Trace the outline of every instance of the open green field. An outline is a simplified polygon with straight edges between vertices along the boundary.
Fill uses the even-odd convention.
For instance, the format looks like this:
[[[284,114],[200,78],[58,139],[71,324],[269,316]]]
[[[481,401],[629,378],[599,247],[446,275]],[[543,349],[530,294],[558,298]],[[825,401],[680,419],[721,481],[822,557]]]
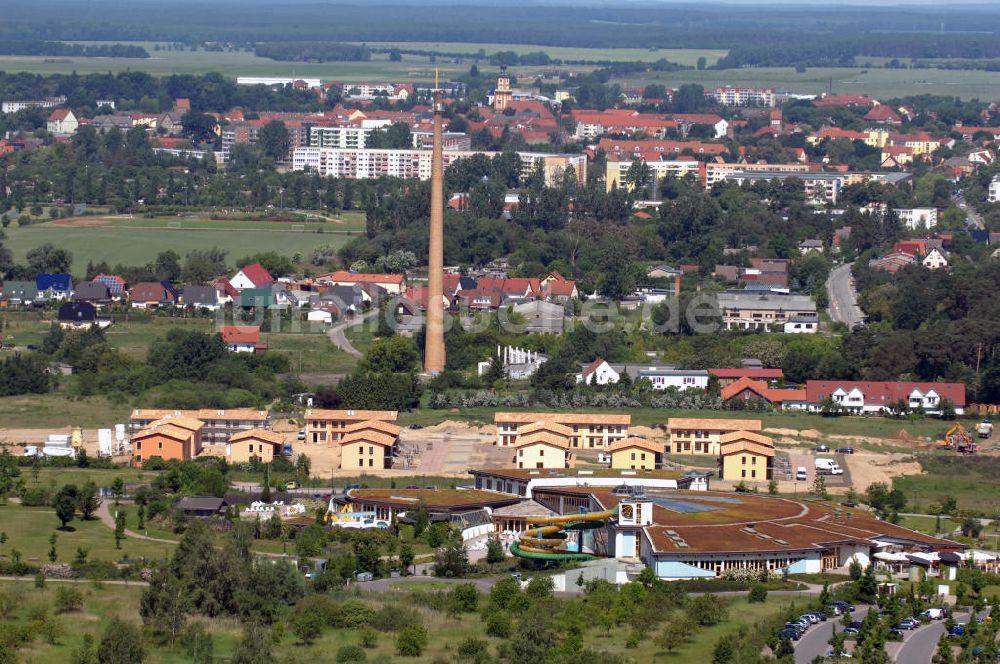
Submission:
[[[0,56],[0,70],[44,74],[77,72],[81,74],[132,71],[145,71],[155,75],[198,74],[214,71],[229,76],[299,76],[348,81],[377,80],[432,81],[436,66],[445,78],[467,72],[470,64],[441,58],[433,65],[428,57],[404,55],[401,62],[389,62],[387,54],[375,54],[369,62],[335,62],[325,63],[283,62],[257,57],[251,52],[153,51],[153,42],[136,42],[146,47],[152,57],[148,59],[113,58]],[[885,97],[927,93],[992,99],[1000,82],[1000,72],[915,69],[810,68],[800,73],[789,67],[649,73],[620,81],[633,85],[659,83],[675,86],[685,83],[698,83],[711,87],[722,84],[768,86],[799,93],[819,93],[827,91],[831,82],[836,93],[854,93]],[[410,42],[400,43],[378,42],[370,45],[456,52],[474,52],[482,48],[489,54],[503,49],[523,53],[542,50],[554,58],[570,60],[657,60],[661,58],[693,66],[699,57],[706,57],[710,66],[725,54],[725,50],[697,49],[623,49],[554,47],[517,44]],[[554,67],[515,67],[513,74],[523,77],[532,77]],[[587,71],[587,66],[563,67],[567,71]],[[867,58],[875,66],[885,59]]]
[[[298,232],[317,232],[337,234],[359,233],[365,231],[364,212],[346,212],[333,217],[322,217],[326,220],[304,222],[274,221],[247,219],[213,219],[202,216],[174,216],[134,217],[130,215],[99,217],[101,227],[140,229],[157,229],[207,231],[223,230],[230,231],[266,231],[283,233]],[[72,220],[61,220],[60,225],[65,222],[71,226],[78,224],[87,226],[92,218],[85,217]]]
[[[642,61],[651,62],[663,59],[692,67],[697,65],[699,57],[705,57],[709,66],[713,65],[729,51],[720,49],[668,49],[559,47],[524,44],[425,42],[367,42],[368,46],[375,48],[385,48],[396,47],[403,49],[434,51],[459,54],[474,53],[483,48],[488,56],[499,51],[511,51],[520,55],[542,51],[554,59],[589,61]]]
[[[88,559],[112,561],[120,560],[124,557],[158,559],[166,557],[172,550],[172,544],[127,538],[122,541],[122,549],[115,549],[114,531],[97,519],[84,521],[78,518],[70,522],[68,531],[56,530],[60,525],[53,509],[45,507],[39,508],[8,505],[0,508],[0,531],[7,533],[8,541],[4,548],[4,554],[9,556],[12,549],[17,549],[28,563],[36,564],[48,562],[49,539],[54,531],[57,535],[57,545],[58,562],[69,563],[74,559],[78,546],[88,550]],[[109,505],[112,514],[115,506]]]
[[[153,260],[160,251],[173,250],[182,256],[192,251],[217,247],[227,251],[229,262],[263,251],[274,251],[290,257],[297,253],[307,257],[316,247],[327,245],[338,247],[346,243],[350,236],[344,232],[324,232],[292,231],[289,225],[282,224],[282,228],[251,228],[235,229],[225,226],[234,222],[218,222],[204,221],[205,228],[186,228],[150,227],[149,220],[139,219],[135,224],[91,226],[66,225],[50,222],[22,227],[8,227],[5,245],[12,250],[16,261],[23,262],[28,251],[45,243],[50,243],[73,252],[73,274],[82,274],[88,261],[130,265],[144,264]],[[325,229],[340,230],[332,224],[324,224]]]
[[[261,340],[269,346],[268,352],[276,352],[288,355],[293,371],[299,373],[328,373],[341,374],[350,373],[357,364],[358,359],[335,347],[324,332],[313,332],[311,333],[264,333]]]
[[[939,69],[918,69],[809,68],[800,74],[792,68],[752,68],[747,69],[664,72],[660,73],[650,72],[625,79],[631,85],[658,83],[674,87],[686,83],[698,83],[710,88],[724,84],[773,87],[797,93],[816,94],[828,91],[832,79],[833,89],[836,94],[866,94],[883,99],[898,96],[929,94],[949,95],[966,98],[992,99],[1000,82],[1000,72],[978,71],[954,71]]]
[[[78,399],[71,399],[61,392],[42,395],[25,395],[5,397],[0,398],[0,429],[61,429],[71,426],[80,426],[84,428],[106,427],[127,421],[131,408],[128,404],[112,402],[106,398],[97,396]]]

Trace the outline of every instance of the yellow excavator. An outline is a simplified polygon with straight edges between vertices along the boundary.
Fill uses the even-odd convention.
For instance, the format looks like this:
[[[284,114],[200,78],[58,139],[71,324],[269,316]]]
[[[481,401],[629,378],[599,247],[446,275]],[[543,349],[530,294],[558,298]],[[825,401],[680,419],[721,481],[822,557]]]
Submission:
[[[948,430],[943,438],[937,442],[938,449],[955,451],[962,454],[974,454],[977,450],[977,446],[972,435],[966,429],[961,423],[957,423]]]

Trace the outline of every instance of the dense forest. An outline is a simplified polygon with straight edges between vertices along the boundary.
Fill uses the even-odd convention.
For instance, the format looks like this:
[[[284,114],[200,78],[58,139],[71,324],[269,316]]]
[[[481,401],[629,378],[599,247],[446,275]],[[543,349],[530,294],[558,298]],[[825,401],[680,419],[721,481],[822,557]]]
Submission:
[[[289,61],[322,62],[347,61],[368,61],[371,57],[371,50],[362,45],[330,42],[270,42],[257,44],[254,49],[255,55],[276,60]]]
[[[71,44],[63,42],[38,40],[0,40],[0,55],[53,56],[69,57],[74,56],[95,57],[138,58],[149,58],[149,54],[143,46],[122,44],[111,44],[93,45]]]
[[[894,7],[756,6],[751,7],[688,5],[547,6],[527,5],[516,9],[508,4],[426,5],[399,2],[333,5],[218,2],[206,5],[188,0],[168,5],[124,5],[101,0],[83,6],[63,0],[10,0],[5,8],[6,25],[0,26],[0,39],[83,40],[153,40],[192,43],[223,41],[245,45],[271,41],[329,41],[333,42],[426,41],[513,43],[600,48],[619,47],[753,49],[757,57],[776,58],[756,48],[763,43],[784,58],[783,65],[810,64],[796,60],[801,54],[783,45],[808,44],[818,52],[847,47],[850,56],[989,58],[1000,48],[994,35],[983,32],[985,26],[996,25],[997,8],[985,5],[962,7],[912,7],[903,12]]]

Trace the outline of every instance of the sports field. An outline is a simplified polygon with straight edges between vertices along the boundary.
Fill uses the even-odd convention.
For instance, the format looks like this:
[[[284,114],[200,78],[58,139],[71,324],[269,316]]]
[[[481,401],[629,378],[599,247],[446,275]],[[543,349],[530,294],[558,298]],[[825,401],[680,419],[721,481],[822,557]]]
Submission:
[[[297,253],[306,257],[318,247],[326,245],[341,246],[362,229],[358,217],[352,217],[349,224],[319,223],[295,224],[283,222],[219,221],[203,219],[100,217],[85,217],[66,222],[54,221],[21,228],[13,225],[7,229],[5,245],[12,250],[16,261],[23,261],[28,251],[45,243],[50,243],[73,252],[73,274],[82,274],[88,261],[106,261],[110,264],[141,265],[152,261],[160,251],[172,250],[183,256],[193,250],[202,250],[217,247],[228,251],[228,262],[263,251],[274,251],[290,257]]]

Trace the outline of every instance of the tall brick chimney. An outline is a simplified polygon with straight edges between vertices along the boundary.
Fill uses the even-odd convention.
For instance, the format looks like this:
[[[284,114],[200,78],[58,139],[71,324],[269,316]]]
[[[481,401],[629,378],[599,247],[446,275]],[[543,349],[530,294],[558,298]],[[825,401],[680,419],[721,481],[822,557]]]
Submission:
[[[424,372],[429,375],[436,375],[443,371],[445,366],[443,290],[443,206],[443,164],[442,143],[443,107],[441,90],[437,86],[433,93],[433,141],[428,263],[428,296],[426,314]]]

